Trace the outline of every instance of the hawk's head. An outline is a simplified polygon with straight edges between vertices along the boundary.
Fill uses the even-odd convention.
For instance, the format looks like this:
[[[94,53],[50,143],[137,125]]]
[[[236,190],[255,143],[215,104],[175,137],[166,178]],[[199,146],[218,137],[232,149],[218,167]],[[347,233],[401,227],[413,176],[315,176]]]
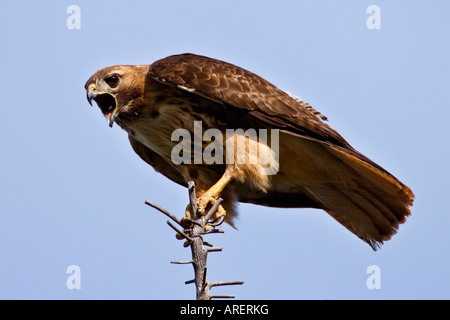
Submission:
[[[131,112],[142,103],[144,91],[145,78],[149,69],[149,65],[118,65],[107,67],[100,70],[93,74],[88,80],[85,85],[88,101],[92,106],[92,100],[95,101],[108,121],[109,126],[112,127],[116,118]]]

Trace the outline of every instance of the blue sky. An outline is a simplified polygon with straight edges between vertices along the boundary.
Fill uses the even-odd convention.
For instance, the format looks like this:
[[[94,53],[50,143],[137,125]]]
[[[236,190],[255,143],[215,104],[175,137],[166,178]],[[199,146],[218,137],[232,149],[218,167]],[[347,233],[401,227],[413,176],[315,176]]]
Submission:
[[[223,252],[209,254],[208,271],[210,281],[245,280],[244,286],[213,289],[215,294],[235,294],[238,299],[449,299],[449,195],[449,90],[450,80],[449,1],[427,1],[168,1],[3,1],[0,6],[2,115],[0,119],[0,299],[194,299],[194,287],[183,283],[194,276],[191,266],[170,265],[170,260],[189,260],[190,254],[166,224],[166,218],[143,203],[150,199],[181,217],[187,202],[187,191],[155,172],[133,153],[125,133],[117,126],[109,128],[99,110],[88,105],[83,84],[97,69],[113,64],[147,64],[171,54],[190,52],[222,59],[250,70],[306,101],[328,117],[330,125],[340,133],[357,149],[392,173],[414,191],[416,199],[411,216],[394,237],[376,253],[323,211],[308,209],[278,209],[241,204],[237,231],[225,225],[225,235],[210,235],[209,241],[224,248]],[[366,8],[374,3],[381,8],[381,30],[368,30]],[[81,289],[68,290],[66,267],[77,264],[81,271]],[[66,25],[68,5],[79,5],[81,16],[80,29],[69,30]],[[369,265],[379,265],[381,288],[370,290],[366,284]]]

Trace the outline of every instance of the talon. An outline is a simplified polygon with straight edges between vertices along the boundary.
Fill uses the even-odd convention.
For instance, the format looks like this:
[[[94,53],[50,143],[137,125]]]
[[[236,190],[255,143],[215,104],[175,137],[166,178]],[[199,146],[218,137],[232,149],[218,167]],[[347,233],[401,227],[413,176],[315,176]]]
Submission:
[[[213,215],[210,220],[205,226],[204,230],[206,231],[204,232],[209,232],[217,227],[223,223],[225,219],[226,213],[225,209],[220,205],[219,206],[217,210]]]
[[[175,235],[176,239],[181,240],[185,239],[180,233],[176,233],[176,237]]]
[[[193,224],[192,221],[193,220],[189,217],[182,217],[180,222],[182,226],[186,229],[191,229]]]
[[[213,194],[207,192],[197,199],[197,203],[198,207],[197,209],[200,214],[203,215],[206,213],[206,209],[208,206],[209,205],[213,205],[216,200],[217,200],[217,196]]]
[[[225,215],[224,215],[220,217],[216,220],[215,220],[209,224],[213,227],[219,226],[224,222],[225,218]]]
[[[206,225],[205,223],[204,232],[209,232],[215,228],[212,224],[208,223]]]
[[[219,205],[218,209],[217,210],[212,216],[210,220],[214,222],[220,220],[221,218],[222,222],[221,222],[222,224],[224,217],[225,219],[226,213],[226,212],[222,205]],[[219,222],[218,226],[220,224]]]
[[[206,192],[196,200],[197,204],[197,212],[201,215],[205,215],[211,208],[218,199],[218,195],[211,192]],[[217,226],[223,223],[226,215],[226,212],[222,205],[219,205],[216,211],[205,225],[204,228],[204,232],[209,232],[213,230]],[[192,218],[191,206],[190,204],[186,206],[185,215],[181,220],[182,225],[187,229],[192,229],[194,223],[196,223]],[[176,237],[179,239],[179,236]]]

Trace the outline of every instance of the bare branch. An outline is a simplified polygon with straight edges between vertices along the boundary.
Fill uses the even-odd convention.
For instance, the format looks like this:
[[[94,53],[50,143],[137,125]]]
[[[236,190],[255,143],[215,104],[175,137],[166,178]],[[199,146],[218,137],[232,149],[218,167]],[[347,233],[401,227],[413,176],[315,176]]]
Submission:
[[[205,232],[200,233],[203,235],[215,233],[224,233],[224,231],[220,229],[212,229],[206,232]]]
[[[213,247],[213,244],[209,243],[210,242],[203,241],[203,245],[210,247]]]
[[[212,207],[204,217],[205,221],[208,221],[217,210],[219,206],[222,202],[223,200],[222,198],[218,198],[215,202]]]
[[[192,238],[187,235],[187,234],[180,230],[176,227],[169,221],[167,221],[167,224],[178,233],[184,237],[184,238],[190,242],[194,241],[193,240]]]
[[[185,284],[195,283],[196,287],[196,300],[210,300],[214,298],[234,298],[234,295],[211,295],[210,291],[212,287],[218,286],[235,285],[241,285],[245,281],[231,281],[217,282],[209,283],[207,276],[207,256],[209,252],[219,252],[223,249],[219,247],[215,247],[210,243],[204,241],[203,236],[212,233],[223,233],[223,231],[215,228],[224,222],[225,216],[219,217],[216,221],[208,222],[217,211],[222,202],[221,198],[217,199],[207,214],[202,216],[198,211],[195,185],[192,181],[188,183],[188,189],[191,215],[190,219],[185,217],[182,221],[168,211],[149,201],[145,201],[146,204],[156,209],[167,216],[183,228],[188,225],[189,230],[181,230],[167,220],[167,224],[187,241],[184,246],[191,246],[192,260],[186,261],[171,261],[172,264],[192,264],[194,269],[195,278],[191,280],[186,281]],[[205,232],[205,225],[208,226],[208,231]],[[205,249],[204,245],[210,247]]]
[[[162,208],[156,204],[153,203],[149,201],[145,201],[145,205],[146,204],[156,209],[170,218],[174,221],[179,225],[182,226],[181,221],[174,215],[168,211]]]
[[[188,260],[190,261],[172,261],[169,263],[174,264],[191,264],[195,261],[191,260]]]
[[[189,181],[188,184],[188,189],[190,204],[191,212],[191,216],[195,219],[197,219],[197,216],[196,216],[198,208],[197,206],[196,197],[196,192],[195,185],[193,181]]]
[[[216,282],[210,283],[211,288],[212,287],[219,286],[236,285],[241,285],[245,282],[243,281],[225,281],[221,282]]]

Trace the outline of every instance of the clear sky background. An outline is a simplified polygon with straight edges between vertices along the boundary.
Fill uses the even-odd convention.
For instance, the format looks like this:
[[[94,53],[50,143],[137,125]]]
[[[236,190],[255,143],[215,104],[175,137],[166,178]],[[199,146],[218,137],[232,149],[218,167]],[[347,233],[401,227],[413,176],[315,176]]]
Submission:
[[[449,180],[450,2],[445,0],[424,1],[349,1],[85,1],[70,1],[2,1],[0,5],[1,62],[0,171],[0,299],[194,299],[194,286],[183,284],[194,276],[191,265],[171,265],[170,260],[189,260],[190,254],[175,237],[164,216],[144,204],[145,200],[153,201],[181,217],[188,200],[186,190],[156,173],[132,151],[125,133],[117,126],[109,128],[99,109],[88,106],[83,85],[97,69],[114,64],[147,64],[171,54],[190,52],[225,60],[250,70],[305,100],[329,118],[329,124],[361,152],[391,172],[414,191],[416,198],[411,217],[377,253],[321,210],[268,208],[241,204],[237,231],[225,225],[224,235],[212,235],[206,240],[224,248],[222,253],[210,253],[208,263],[209,281],[245,280],[245,285],[213,289],[215,294],[235,294],[238,299],[450,299],[449,250],[450,195]],[[369,30],[366,25],[368,5],[377,4],[381,10],[381,30]],[[68,5],[77,4],[81,11],[81,29],[69,30],[66,25]],[[66,267],[77,264],[81,271],[81,289],[68,290]],[[366,284],[369,265],[377,265],[381,272],[381,288],[370,290]]]

